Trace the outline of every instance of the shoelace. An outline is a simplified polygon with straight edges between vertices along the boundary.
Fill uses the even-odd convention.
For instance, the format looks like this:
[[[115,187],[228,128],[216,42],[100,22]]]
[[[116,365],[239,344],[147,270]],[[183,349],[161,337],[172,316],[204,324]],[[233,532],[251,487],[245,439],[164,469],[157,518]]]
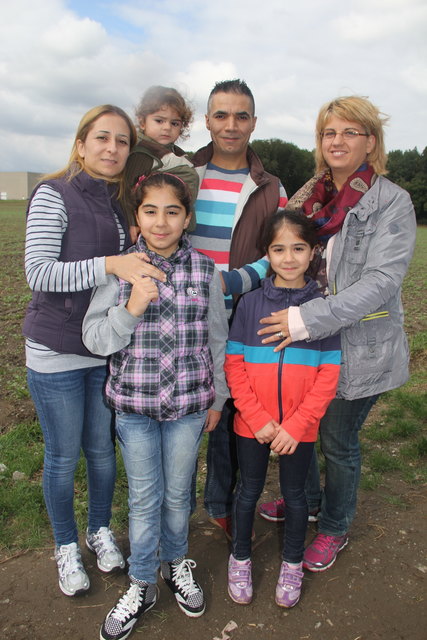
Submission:
[[[137,584],[131,584],[131,585],[127,592],[121,598],[112,612],[111,617],[123,622],[131,615],[135,614],[141,602],[143,595],[142,588]]]
[[[92,545],[95,549],[97,553],[101,557],[107,553],[116,551],[116,545],[114,537],[110,529],[106,527],[102,527],[95,533],[93,538]]]
[[[192,568],[196,568],[196,562],[190,559],[185,559],[178,565],[172,567],[173,574],[173,578],[179,588],[185,596],[189,596],[194,593],[199,593],[199,587],[195,582],[192,575]]]
[[[246,586],[250,580],[250,575],[251,573],[250,566],[237,565],[233,565],[231,572],[233,582],[238,586],[242,587],[242,588]]]
[[[332,548],[332,549],[339,546],[339,542],[334,539],[334,536],[325,535],[319,535],[314,545],[316,550],[320,552],[326,551]]]
[[[68,574],[76,572],[82,570],[83,567],[79,550],[78,551],[77,545],[71,548],[69,544],[65,548],[65,544],[58,549],[57,554],[59,557],[58,562],[59,570],[61,574],[61,577]]]

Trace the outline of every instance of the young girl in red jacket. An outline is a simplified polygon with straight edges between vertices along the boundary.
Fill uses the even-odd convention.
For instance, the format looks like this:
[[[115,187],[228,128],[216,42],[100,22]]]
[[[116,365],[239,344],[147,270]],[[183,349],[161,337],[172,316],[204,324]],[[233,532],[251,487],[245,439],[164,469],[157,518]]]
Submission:
[[[256,504],[264,487],[270,451],[278,452],[280,484],[286,510],[282,558],[275,600],[280,607],[293,607],[300,597],[303,574],[302,563],[308,516],[304,487],[320,421],[330,401],[335,397],[340,365],[340,344],[339,335],[320,340],[295,342],[282,351],[276,351],[274,346],[262,343],[263,336],[258,336],[259,319],[290,306],[296,306],[321,296],[316,282],[306,275],[317,242],[315,230],[310,220],[295,212],[280,211],[269,219],[264,237],[264,247],[270,261],[272,275],[264,280],[260,288],[244,295],[239,302],[228,339],[225,366],[227,381],[237,409],[234,425],[240,470],[240,481],[234,498],[232,551],[228,567],[228,591],[232,600],[240,604],[250,604],[253,595],[251,572],[251,536]]]

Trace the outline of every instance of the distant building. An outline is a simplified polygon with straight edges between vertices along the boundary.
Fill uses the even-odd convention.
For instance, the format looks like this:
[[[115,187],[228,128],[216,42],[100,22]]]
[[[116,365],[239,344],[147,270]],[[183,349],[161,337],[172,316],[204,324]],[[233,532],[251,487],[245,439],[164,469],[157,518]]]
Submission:
[[[43,175],[42,173],[28,172],[0,172],[0,200],[15,200],[28,199],[37,183],[38,183]]]

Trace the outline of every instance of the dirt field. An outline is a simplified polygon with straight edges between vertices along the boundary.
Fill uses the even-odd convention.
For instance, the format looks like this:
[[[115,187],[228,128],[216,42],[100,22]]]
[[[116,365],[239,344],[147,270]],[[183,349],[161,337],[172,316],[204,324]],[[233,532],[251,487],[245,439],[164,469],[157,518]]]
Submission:
[[[282,610],[274,603],[274,593],[280,561],[280,544],[281,526],[266,522],[258,517],[255,524],[257,537],[253,554],[255,596],[252,605],[244,607],[233,603],[227,595],[226,580],[228,545],[220,530],[209,523],[200,507],[191,523],[190,556],[198,562],[197,575],[206,593],[208,605],[205,615],[198,619],[188,619],[177,607],[171,593],[160,581],[160,597],[157,605],[140,622],[131,637],[161,640],[186,640],[193,637],[201,640],[259,640],[425,640],[427,624],[426,595],[427,564],[425,530],[425,496],[391,477],[381,491],[361,493],[357,518],[353,526],[349,545],[342,551],[333,567],[322,573],[305,573],[303,594],[300,603],[292,610]],[[94,640],[99,637],[99,628],[105,615],[128,583],[124,573],[107,578],[98,571],[92,555],[85,550],[83,556],[91,581],[91,588],[87,595],[69,599],[59,591],[52,549],[45,549],[2,561],[0,565],[0,637],[6,640]],[[391,494],[405,500],[407,508],[397,510],[384,499]],[[273,495],[276,482],[271,476],[265,497]],[[223,634],[223,630],[231,620],[237,624],[234,630]],[[311,538],[315,532],[314,525],[310,525],[307,538]],[[126,549],[126,540],[120,540],[122,547]]]

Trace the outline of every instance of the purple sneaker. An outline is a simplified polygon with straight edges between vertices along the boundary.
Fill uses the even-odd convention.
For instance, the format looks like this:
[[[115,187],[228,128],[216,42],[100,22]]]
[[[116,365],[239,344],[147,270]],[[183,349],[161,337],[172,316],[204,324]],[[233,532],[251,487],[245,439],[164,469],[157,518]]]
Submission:
[[[277,604],[282,607],[289,608],[295,606],[298,602],[300,598],[303,575],[302,566],[302,562],[295,566],[293,566],[286,562],[282,562],[281,565],[279,577],[276,588],[276,593],[275,600]]]
[[[238,561],[230,553],[228,568],[228,592],[231,599],[238,604],[249,604],[252,600],[253,592],[252,585],[251,564],[251,560]]]
[[[304,555],[303,566],[310,571],[315,572],[319,572],[327,570],[335,562],[337,555],[348,543],[348,538],[346,534],[339,536],[334,536],[322,534],[318,534],[306,549]]]

